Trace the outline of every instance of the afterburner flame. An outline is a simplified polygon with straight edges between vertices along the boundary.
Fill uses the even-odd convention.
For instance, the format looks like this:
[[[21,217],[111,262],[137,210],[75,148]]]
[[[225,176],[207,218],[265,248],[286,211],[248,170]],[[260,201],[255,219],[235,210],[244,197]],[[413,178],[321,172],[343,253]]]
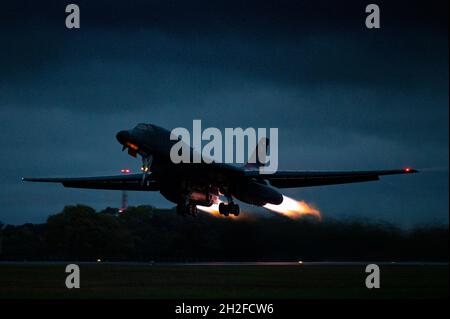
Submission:
[[[219,203],[215,203],[208,207],[207,206],[203,206],[197,205],[197,208],[202,211],[209,213],[215,216],[220,215],[219,211],[219,207],[220,201]]]
[[[316,217],[319,220],[321,220],[321,214],[319,210],[309,205],[303,201],[298,201],[287,196],[283,195],[283,201],[280,205],[267,204],[262,207],[281,214],[294,219],[300,218],[307,215]]]
[[[319,210],[310,205],[303,201],[298,201],[287,196],[283,195],[283,202],[279,205],[267,204],[262,207],[272,211],[283,215],[290,218],[295,219],[300,218],[306,216],[311,216],[321,220],[321,214]],[[204,206],[197,205],[197,208],[202,211],[210,214],[216,217],[225,217],[219,211],[219,205],[222,201],[218,198],[215,198],[215,203],[208,207]],[[226,218],[234,218],[237,216],[230,215]]]

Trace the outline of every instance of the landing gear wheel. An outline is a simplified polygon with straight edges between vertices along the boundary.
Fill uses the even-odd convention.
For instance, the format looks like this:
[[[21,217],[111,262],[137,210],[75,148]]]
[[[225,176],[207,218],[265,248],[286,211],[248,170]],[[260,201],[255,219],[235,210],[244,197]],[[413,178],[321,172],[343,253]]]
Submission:
[[[182,203],[182,202],[177,205],[176,210],[177,214],[186,216],[187,215],[196,216],[198,213],[198,209],[196,205],[194,204],[186,203]]]
[[[224,203],[222,201],[219,205],[219,213],[221,214],[225,214],[227,207],[228,206]]]
[[[229,216],[231,214],[237,216],[239,216],[240,210],[238,205],[231,202],[229,204],[221,203],[219,205],[219,213],[225,216]]]
[[[198,212],[197,206],[193,204],[189,204],[188,206],[188,210],[190,215],[195,216],[199,213]]]
[[[231,208],[231,213],[236,216],[239,216],[240,212],[240,210],[239,205],[232,203],[230,208]]]

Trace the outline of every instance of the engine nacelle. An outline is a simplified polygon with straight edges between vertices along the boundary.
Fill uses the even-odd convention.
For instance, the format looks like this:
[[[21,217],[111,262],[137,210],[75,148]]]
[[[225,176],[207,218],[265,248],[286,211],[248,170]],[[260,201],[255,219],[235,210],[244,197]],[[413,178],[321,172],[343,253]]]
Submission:
[[[182,203],[184,204],[186,200],[187,201],[192,204],[204,206],[210,206],[216,202],[217,202],[218,197],[217,193],[214,193],[215,189],[206,188],[198,187],[194,187],[190,188],[185,186],[181,187],[177,185],[175,186],[168,183],[161,185],[160,189],[160,193],[167,199],[172,202],[177,204]]]
[[[264,205],[268,203],[272,204],[277,205],[281,204],[283,200],[283,196],[274,188],[268,185],[263,184],[253,181],[245,183],[237,183],[236,187],[232,191],[233,196],[239,200],[250,204],[260,206]]]
[[[188,197],[189,201],[197,205],[206,206],[211,206],[213,203],[213,197],[211,193],[200,191],[191,191],[188,195]]]

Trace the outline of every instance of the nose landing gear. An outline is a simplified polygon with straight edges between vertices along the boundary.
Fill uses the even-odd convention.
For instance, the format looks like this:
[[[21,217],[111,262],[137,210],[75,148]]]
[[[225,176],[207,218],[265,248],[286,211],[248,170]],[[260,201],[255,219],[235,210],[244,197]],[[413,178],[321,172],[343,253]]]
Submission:
[[[150,155],[146,156],[142,156],[142,165],[141,169],[143,174],[142,176],[141,185],[145,185],[147,177],[150,171],[153,160],[153,157]]]

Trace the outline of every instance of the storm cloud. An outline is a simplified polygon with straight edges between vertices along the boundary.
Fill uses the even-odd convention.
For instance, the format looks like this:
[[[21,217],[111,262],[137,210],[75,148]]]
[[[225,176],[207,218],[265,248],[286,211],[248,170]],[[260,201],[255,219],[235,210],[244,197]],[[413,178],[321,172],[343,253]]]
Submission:
[[[84,203],[99,208],[119,205],[119,192],[65,189],[58,185],[23,184],[19,179],[23,176],[83,176],[117,173],[120,168],[129,167],[136,171],[140,163],[121,152],[114,136],[117,131],[134,126],[137,122],[150,122],[169,128],[180,126],[191,127],[193,119],[201,119],[204,126],[227,127],[279,127],[280,169],[331,170],[378,169],[411,166],[424,170],[419,175],[382,178],[380,182],[287,191],[288,195],[311,202],[321,209],[324,216],[337,217],[352,215],[386,220],[408,226],[420,223],[448,222],[448,2],[378,2],[381,9],[381,30],[367,30],[364,25],[366,3],[359,1],[346,2],[344,6],[334,2],[317,1],[267,2],[231,2],[135,1],[128,3],[109,1],[78,1],[81,11],[81,30],[69,30],[64,27],[65,3],[60,1],[36,2],[30,1],[20,6],[6,3],[0,14],[0,109],[1,207],[0,220],[8,223],[41,222],[67,204]],[[146,203],[166,207],[172,206],[158,194],[131,193],[130,204]]]

